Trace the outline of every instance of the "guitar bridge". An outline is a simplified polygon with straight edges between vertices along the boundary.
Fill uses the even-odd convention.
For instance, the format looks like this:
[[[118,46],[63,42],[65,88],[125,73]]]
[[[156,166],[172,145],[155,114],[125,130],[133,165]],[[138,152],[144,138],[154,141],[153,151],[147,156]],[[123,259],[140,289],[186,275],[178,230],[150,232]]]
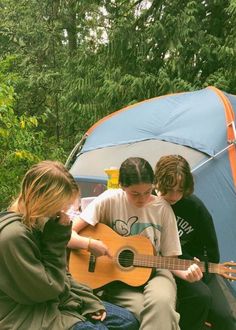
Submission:
[[[96,256],[92,254],[90,254],[89,263],[88,270],[89,272],[93,272],[95,271],[96,261]]]

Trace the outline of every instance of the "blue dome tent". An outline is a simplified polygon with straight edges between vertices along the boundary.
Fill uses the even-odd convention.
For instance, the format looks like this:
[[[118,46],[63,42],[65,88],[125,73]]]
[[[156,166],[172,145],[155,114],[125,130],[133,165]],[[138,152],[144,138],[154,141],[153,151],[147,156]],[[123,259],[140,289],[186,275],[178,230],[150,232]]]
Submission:
[[[235,122],[236,108],[236,96],[224,92],[214,87],[208,87],[199,91],[171,94],[146,100],[115,112],[99,121],[87,131],[84,137],[72,151],[66,164],[72,174],[80,184],[83,197],[98,195],[106,186],[107,176],[103,170],[110,167],[119,167],[122,161],[131,156],[138,156],[147,159],[153,167],[161,156],[169,154],[179,154],[186,158],[190,164],[195,180],[195,194],[202,199],[213,216],[220,248],[222,262],[232,260],[236,261],[236,142]],[[236,289],[236,282],[231,285]]]

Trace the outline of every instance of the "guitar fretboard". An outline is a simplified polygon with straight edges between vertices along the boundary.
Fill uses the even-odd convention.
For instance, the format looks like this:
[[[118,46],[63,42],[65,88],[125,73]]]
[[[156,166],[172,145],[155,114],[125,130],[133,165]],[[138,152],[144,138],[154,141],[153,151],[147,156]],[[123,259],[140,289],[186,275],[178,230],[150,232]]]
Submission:
[[[200,268],[202,272],[206,272],[205,262],[199,262],[192,260],[187,260],[170,257],[153,256],[145,255],[136,255],[134,256],[133,265],[136,266],[140,267],[157,268],[173,270],[186,270],[193,264],[197,264]],[[210,273],[220,273],[219,264],[209,263],[207,264],[208,268],[207,271]]]

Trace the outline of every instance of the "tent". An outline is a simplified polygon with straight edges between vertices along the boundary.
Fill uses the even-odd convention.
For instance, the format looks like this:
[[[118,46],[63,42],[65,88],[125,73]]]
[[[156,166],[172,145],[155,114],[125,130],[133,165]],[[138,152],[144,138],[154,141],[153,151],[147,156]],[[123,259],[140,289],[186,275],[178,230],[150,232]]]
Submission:
[[[189,161],[195,180],[195,194],[202,199],[213,216],[221,253],[221,261],[236,260],[236,134],[235,130],[236,96],[224,92],[211,86],[198,91],[172,94],[146,100],[115,112],[99,121],[88,130],[81,141],[75,146],[68,159],[66,164],[80,185],[83,197],[97,195],[105,188],[107,179],[104,169],[111,167],[119,167],[122,161],[131,156],[139,156],[148,160],[153,167],[161,156],[169,154],[180,154]],[[232,284],[236,290],[236,283]]]

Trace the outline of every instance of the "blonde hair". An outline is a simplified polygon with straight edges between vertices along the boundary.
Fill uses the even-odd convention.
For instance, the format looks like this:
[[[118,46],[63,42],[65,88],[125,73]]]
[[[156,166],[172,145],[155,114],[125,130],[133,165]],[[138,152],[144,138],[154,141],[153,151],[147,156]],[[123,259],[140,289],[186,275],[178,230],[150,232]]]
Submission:
[[[194,182],[189,163],[188,163],[186,159],[179,155],[167,155],[169,156],[164,156],[160,158],[155,167],[155,174],[154,183],[159,191],[163,194],[165,194],[176,186],[183,190],[183,195],[184,197],[188,196],[192,194],[194,189]]]
[[[46,160],[32,166],[25,175],[22,181],[20,194],[16,200],[11,206],[9,210],[22,214],[22,221],[30,228],[37,226],[37,221],[43,218],[51,216],[62,210],[63,207],[79,194],[79,188],[75,180],[62,163],[55,161]]]

